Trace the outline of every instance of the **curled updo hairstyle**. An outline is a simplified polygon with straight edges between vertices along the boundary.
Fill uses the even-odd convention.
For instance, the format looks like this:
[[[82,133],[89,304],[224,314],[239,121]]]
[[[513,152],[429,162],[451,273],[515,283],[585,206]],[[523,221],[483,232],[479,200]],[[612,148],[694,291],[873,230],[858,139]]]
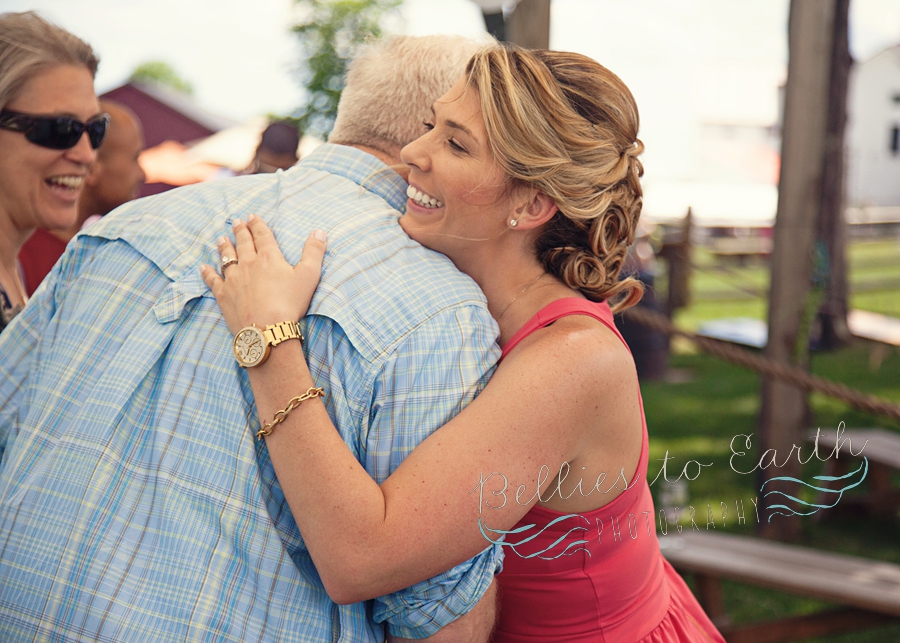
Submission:
[[[31,78],[49,68],[62,65],[83,66],[95,77],[99,61],[92,49],[87,43],[63,29],[49,22],[33,11],[18,13],[0,13],[0,110],[5,107]]]
[[[540,190],[554,201],[559,208],[535,242],[537,255],[546,270],[593,301],[617,299],[612,311],[618,312],[637,303],[643,294],[643,284],[632,278],[618,280],[629,246],[633,243],[642,204],[642,166],[638,158],[644,147],[638,138],[639,118],[634,98],[623,82],[614,74],[590,58],[576,53],[524,49],[502,44],[479,51],[467,64],[467,81],[479,94],[484,123],[492,154],[511,179],[512,185]]]

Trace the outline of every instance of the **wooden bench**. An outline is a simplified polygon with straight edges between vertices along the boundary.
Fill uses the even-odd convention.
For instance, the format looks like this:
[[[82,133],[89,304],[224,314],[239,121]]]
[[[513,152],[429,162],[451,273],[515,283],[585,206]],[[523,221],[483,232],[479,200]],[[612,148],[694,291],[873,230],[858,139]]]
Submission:
[[[767,325],[765,321],[749,318],[722,318],[701,323],[697,332],[698,335],[716,340],[738,344],[752,348],[761,349],[765,348],[767,341]]]
[[[778,643],[859,630],[890,623],[900,623],[900,565],[816,550],[733,534],[688,531],[680,535],[660,536],[662,554],[679,572],[695,575],[698,600],[729,643]],[[720,582],[722,578],[839,604],[843,607],[813,614],[745,625],[732,625],[725,611]]]
[[[876,371],[892,346],[900,348],[900,319],[862,310],[849,310],[847,318],[848,329],[853,336],[874,343],[870,352],[870,367]],[[761,349],[765,348],[768,338],[767,322],[758,319],[738,317],[710,320],[700,324],[697,333],[701,336],[742,345],[753,348]]]
[[[773,248],[773,238],[757,234],[746,236],[716,237],[709,237],[706,241],[707,248],[710,253],[719,256],[736,256],[769,255]]]
[[[900,319],[864,310],[849,310],[847,320],[848,328],[853,336],[872,342],[869,364],[870,370],[877,371],[891,347],[900,347]]]
[[[833,450],[839,438],[842,444],[838,457],[827,458],[823,475],[838,476],[848,472],[863,455],[869,462],[865,485],[868,492],[863,496],[849,496],[841,499],[839,505],[826,511],[820,511],[815,517],[820,518],[837,509],[843,511],[861,507],[871,514],[890,518],[896,517],[900,504],[900,491],[892,487],[892,470],[900,470],[900,434],[879,428],[857,429],[841,429],[811,429],[807,435],[808,442],[814,442],[818,431],[819,453],[824,456]],[[820,494],[819,503],[824,505],[827,494]],[[852,455],[858,453],[858,458]]]

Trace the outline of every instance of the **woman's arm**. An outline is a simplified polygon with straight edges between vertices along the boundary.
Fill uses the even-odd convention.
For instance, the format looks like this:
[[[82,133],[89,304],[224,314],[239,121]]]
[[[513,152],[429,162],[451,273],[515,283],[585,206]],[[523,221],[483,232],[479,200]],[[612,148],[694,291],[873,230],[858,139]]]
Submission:
[[[479,553],[487,544],[479,529],[479,517],[492,529],[510,529],[538,499],[535,493],[539,471],[544,464],[553,474],[580,451],[587,437],[583,428],[597,425],[597,410],[605,399],[623,399],[623,381],[616,351],[603,350],[604,336],[593,332],[565,333],[552,327],[544,330],[548,341],[528,341],[503,363],[478,399],[418,447],[379,488],[343,443],[319,399],[308,400],[290,414],[266,439],[273,465],[298,525],[328,592],[338,602],[355,602],[394,591],[434,575]],[[218,300],[232,332],[255,321],[260,326],[301,317],[305,313],[320,272],[325,242],[311,237],[296,269],[285,263],[272,234],[258,217],[245,224],[235,227],[239,264],[227,268],[224,282],[208,267],[203,276]],[[261,420],[266,422],[293,397],[314,386],[299,343],[291,341],[274,348],[266,364],[248,370]],[[285,301],[285,292],[300,293],[303,303]],[[223,254],[235,252],[225,243]],[[586,478],[585,490],[594,483]],[[494,473],[484,485],[478,483]]]

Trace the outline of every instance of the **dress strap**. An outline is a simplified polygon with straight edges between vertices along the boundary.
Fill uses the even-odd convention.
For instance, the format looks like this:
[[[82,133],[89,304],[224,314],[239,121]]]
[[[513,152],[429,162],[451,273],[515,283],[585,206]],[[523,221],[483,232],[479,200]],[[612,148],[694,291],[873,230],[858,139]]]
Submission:
[[[610,329],[630,352],[628,345],[615,325],[611,310],[606,302],[592,302],[582,298],[573,297],[556,300],[543,308],[513,335],[511,339],[502,348],[501,362],[516,345],[532,333],[553,323],[561,318],[572,315],[585,315],[598,320]],[[649,437],[640,388],[638,383],[637,393],[640,406],[642,429],[642,442],[640,455],[634,475],[629,483],[629,490],[623,493],[609,504],[597,510],[609,511],[614,508],[630,502],[627,498],[633,498],[633,494],[642,493],[643,487],[637,484],[641,475],[646,476],[649,459]],[[529,511],[551,515],[562,515],[560,512],[536,505]]]
[[[606,302],[592,302],[582,298],[573,297],[560,299],[550,303],[535,314],[525,325],[521,327],[505,345],[502,350],[501,361],[519,343],[532,333],[553,323],[563,317],[574,315],[586,315],[598,320],[611,329],[627,348],[627,344],[615,325],[611,311]]]

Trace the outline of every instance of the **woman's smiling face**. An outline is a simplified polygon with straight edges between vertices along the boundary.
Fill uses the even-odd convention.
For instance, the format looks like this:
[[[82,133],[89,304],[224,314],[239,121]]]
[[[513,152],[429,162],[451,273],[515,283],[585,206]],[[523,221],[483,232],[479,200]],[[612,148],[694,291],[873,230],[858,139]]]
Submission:
[[[407,235],[426,246],[443,253],[458,263],[466,251],[497,237],[505,230],[512,210],[509,181],[490,151],[477,91],[467,85],[462,77],[449,92],[435,102],[432,121],[426,123],[428,132],[401,150],[401,160],[410,167],[407,212],[399,221]]]
[[[0,216],[10,217],[16,229],[27,230],[38,227],[50,229],[67,228],[75,222],[77,214],[76,204],[85,178],[97,155],[85,133],[72,148],[61,150],[42,147],[27,140],[21,132],[0,130]],[[39,72],[25,82],[18,94],[5,106],[7,110],[40,116],[70,116],[85,122],[99,113],[99,106],[94,90],[92,73],[85,66],[57,65]]]

